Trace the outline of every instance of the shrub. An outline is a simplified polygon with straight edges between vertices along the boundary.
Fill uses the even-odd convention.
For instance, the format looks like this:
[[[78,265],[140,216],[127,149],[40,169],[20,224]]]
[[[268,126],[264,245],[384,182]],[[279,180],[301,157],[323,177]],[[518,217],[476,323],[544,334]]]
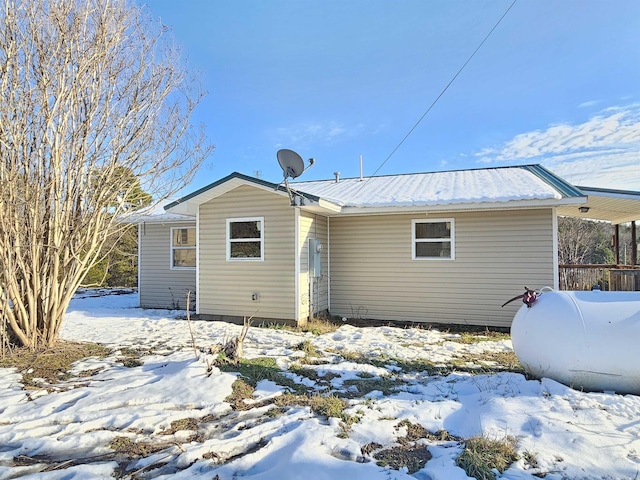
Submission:
[[[496,469],[502,474],[518,457],[516,447],[517,441],[514,437],[508,436],[501,440],[494,440],[481,436],[477,436],[467,440],[463,451],[457,460],[457,465],[461,467],[469,477],[475,478],[478,480],[495,480],[495,475],[492,470]]]

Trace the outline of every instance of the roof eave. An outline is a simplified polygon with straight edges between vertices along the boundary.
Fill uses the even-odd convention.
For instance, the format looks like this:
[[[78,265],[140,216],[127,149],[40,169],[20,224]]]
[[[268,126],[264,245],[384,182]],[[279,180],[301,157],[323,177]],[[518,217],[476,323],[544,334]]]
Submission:
[[[199,205],[207,202],[241,186],[246,185],[276,194],[281,196],[288,197],[289,193],[283,184],[277,184],[253,177],[234,172],[226,177],[196,191],[166,206],[165,210],[172,213],[187,215],[196,217]],[[291,190],[294,196],[303,199],[299,206],[305,210],[316,211],[319,213],[332,213],[339,211],[340,207],[317,196],[303,192]]]
[[[123,221],[122,223],[135,224],[174,224],[195,223],[197,219],[193,216],[181,215],[166,215],[160,214],[158,215],[143,215]]]
[[[578,188],[586,195],[603,195],[612,198],[635,200],[640,200],[640,192],[636,191],[592,187],[580,186],[576,188]]]
[[[314,202],[310,205],[301,207],[301,209],[317,213],[328,215],[333,215],[341,213],[342,207],[334,203],[321,199],[320,198],[318,202]]]
[[[356,215],[389,214],[424,212],[442,213],[447,212],[476,211],[503,210],[543,208],[550,208],[565,205],[578,205],[586,203],[587,197],[583,196],[581,197],[566,197],[558,199],[513,200],[502,202],[479,202],[457,203],[434,205],[390,206],[384,206],[358,207],[354,206],[342,207],[340,215]]]

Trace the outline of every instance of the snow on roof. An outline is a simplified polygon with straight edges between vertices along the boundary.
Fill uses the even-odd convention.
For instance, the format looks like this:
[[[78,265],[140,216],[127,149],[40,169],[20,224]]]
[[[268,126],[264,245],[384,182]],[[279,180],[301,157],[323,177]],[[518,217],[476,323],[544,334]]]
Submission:
[[[292,187],[299,191],[312,194],[339,205],[356,207],[421,206],[490,202],[505,202],[517,200],[537,200],[560,199],[564,196],[549,183],[528,169],[517,167],[497,168],[409,174],[373,177],[340,179],[340,181],[331,180],[300,182],[291,183]]]
[[[166,211],[164,207],[172,202],[172,198],[159,203],[152,207],[136,211],[122,216],[122,222],[134,224],[141,223],[163,223],[186,222],[192,222],[196,219],[192,216]]]

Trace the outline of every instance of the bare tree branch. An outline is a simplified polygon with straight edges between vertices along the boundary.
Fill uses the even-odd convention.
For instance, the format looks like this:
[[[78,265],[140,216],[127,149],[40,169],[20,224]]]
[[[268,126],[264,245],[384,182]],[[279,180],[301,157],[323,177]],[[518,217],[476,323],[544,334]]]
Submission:
[[[137,204],[142,191],[160,202],[187,184],[211,149],[202,131],[190,125],[190,116],[205,94],[180,60],[180,53],[161,24],[152,20],[148,12],[124,0],[0,0],[0,235],[0,316],[12,342],[34,348],[40,343],[51,346],[57,338],[68,303],[90,267],[101,258],[104,243],[124,229],[116,219]]]

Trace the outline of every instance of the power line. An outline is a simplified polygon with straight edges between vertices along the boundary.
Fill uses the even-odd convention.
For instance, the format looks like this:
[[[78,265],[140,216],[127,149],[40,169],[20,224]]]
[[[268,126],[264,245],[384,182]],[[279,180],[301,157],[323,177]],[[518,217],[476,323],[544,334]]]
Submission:
[[[402,145],[418,126],[421,122],[428,114],[465,68],[488,39],[494,31],[516,3],[518,0],[513,0],[513,1],[469,57],[440,93],[397,145],[374,172],[351,197],[349,201],[357,195],[371,178],[375,176]]]

